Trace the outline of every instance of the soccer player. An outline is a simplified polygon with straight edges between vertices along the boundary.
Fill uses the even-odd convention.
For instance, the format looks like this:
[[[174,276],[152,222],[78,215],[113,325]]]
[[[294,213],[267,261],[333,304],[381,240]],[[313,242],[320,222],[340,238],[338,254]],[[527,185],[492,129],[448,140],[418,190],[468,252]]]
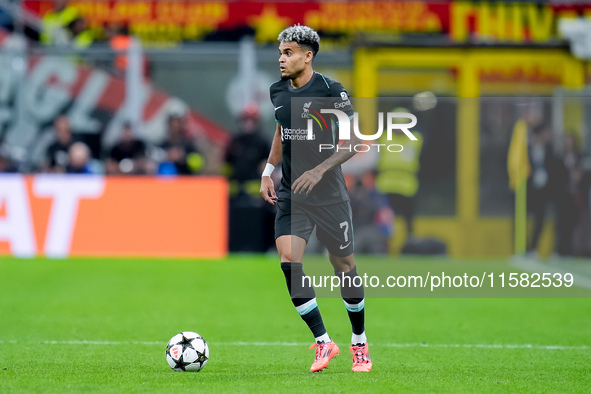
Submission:
[[[306,122],[313,114],[320,114],[321,109],[339,109],[352,119],[353,107],[345,89],[339,82],[332,80],[313,70],[312,63],[319,49],[319,35],[308,26],[294,25],[281,32],[279,36],[279,60],[281,79],[270,87],[270,96],[275,109],[276,129],[267,163],[262,175],[260,193],[267,202],[277,206],[275,225],[275,237],[281,265],[294,306],[315,337],[315,360],[311,367],[312,373],[327,368],[330,360],[339,353],[339,349],[328,334],[315,298],[315,292],[308,280],[304,285],[303,279],[305,275],[302,264],[305,246],[315,226],[319,240],[326,246],[335,274],[343,279],[341,291],[352,327],[353,371],[368,372],[372,369],[364,326],[364,286],[353,286],[362,282],[357,273],[353,255],[354,245],[350,206],[344,178],[340,165],[356,153],[351,147],[360,141],[351,132],[351,138],[336,149],[339,141],[331,130],[323,130],[316,124],[312,136],[305,132]],[[277,195],[270,175],[282,159],[282,178]],[[303,105],[295,105],[297,113],[292,113],[292,99],[302,101]],[[319,149],[321,143],[324,148],[332,145],[332,149]]]

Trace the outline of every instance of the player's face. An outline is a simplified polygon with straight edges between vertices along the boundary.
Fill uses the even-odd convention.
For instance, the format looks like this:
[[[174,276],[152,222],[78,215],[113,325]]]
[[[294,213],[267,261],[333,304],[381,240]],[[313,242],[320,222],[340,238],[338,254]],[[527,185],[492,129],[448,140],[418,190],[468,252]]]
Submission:
[[[302,73],[310,63],[313,56],[311,51],[305,50],[296,43],[294,42],[282,42],[279,47],[280,57],[279,59],[281,75],[282,79],[294,79],[301,75]]]

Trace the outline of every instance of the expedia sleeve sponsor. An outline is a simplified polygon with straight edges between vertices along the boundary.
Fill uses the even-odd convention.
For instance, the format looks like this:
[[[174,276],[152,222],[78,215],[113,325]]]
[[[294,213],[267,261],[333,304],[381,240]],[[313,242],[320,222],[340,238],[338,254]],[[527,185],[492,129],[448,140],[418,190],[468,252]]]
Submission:
[[[351,118],[354,114],[354,109],[351,101],[346,90],[344,88],[339,82],[333,81],[331,88],[332,93],[334,98],[332,101],[332,108],[340,110],[346,113]]]

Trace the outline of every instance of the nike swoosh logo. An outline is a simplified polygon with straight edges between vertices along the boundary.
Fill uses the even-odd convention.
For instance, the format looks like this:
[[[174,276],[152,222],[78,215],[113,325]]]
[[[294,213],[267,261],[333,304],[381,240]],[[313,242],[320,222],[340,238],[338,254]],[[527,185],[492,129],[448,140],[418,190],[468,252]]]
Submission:
[[[340,249],[342,250],[349,246],[349,244],[352,242],[348,242],[348,243],[344,245],[340,245]]]
[[[281,106],[275,107],[274,110],[277,111],[279,109],[283,107],[283,105]]]

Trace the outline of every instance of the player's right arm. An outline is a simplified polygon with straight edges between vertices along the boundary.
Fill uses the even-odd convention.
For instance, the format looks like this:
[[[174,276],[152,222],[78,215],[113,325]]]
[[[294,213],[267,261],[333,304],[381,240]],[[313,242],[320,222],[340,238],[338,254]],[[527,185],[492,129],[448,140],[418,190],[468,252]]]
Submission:
[[[281,128],[281,125],[277,122],[277,126],[272,143],[270,153],[268,158],[267,163],[275,167],[278,165],[282,158]],[[275,192],[274,183],[269,174],[263,173],[261,180],[260,192],[264,199],[264,200],[273,205],[275,204],[278,199]]]

